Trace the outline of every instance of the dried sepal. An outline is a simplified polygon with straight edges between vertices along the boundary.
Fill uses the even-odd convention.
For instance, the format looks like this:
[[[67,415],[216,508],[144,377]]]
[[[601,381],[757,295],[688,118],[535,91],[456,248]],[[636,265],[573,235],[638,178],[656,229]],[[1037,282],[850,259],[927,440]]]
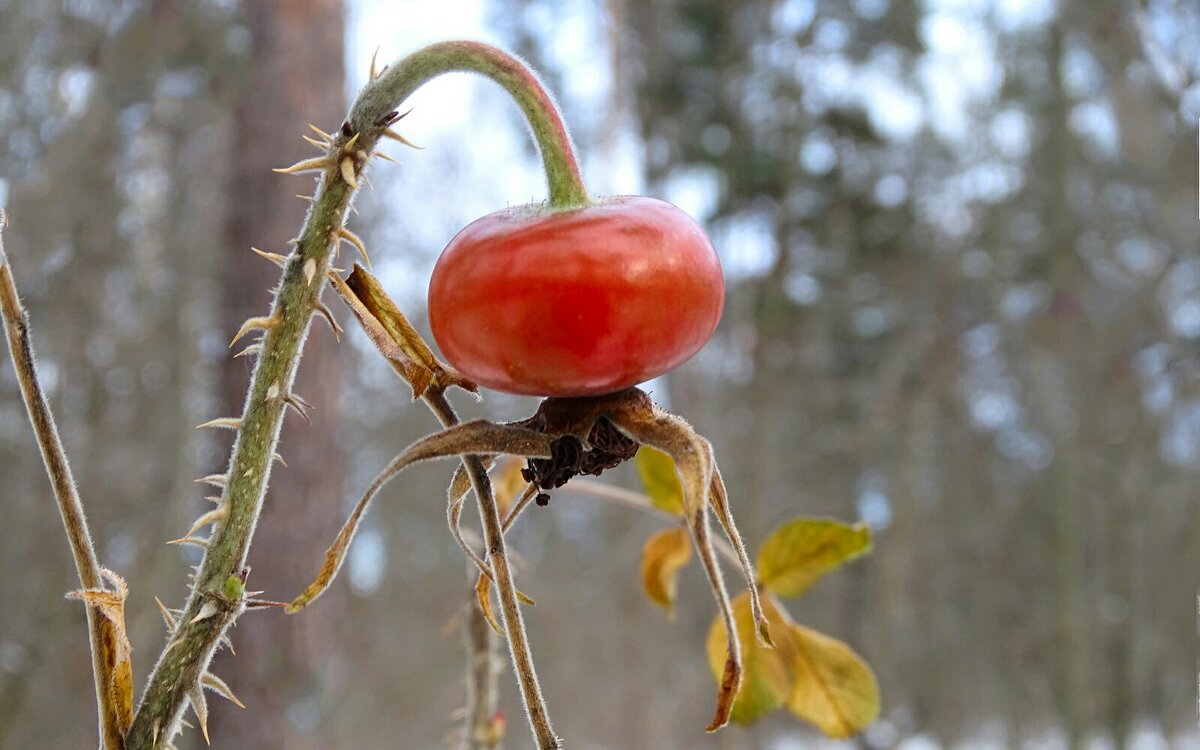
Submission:
[[[737,558],[745,579],[750,598],[752,615],[756,624],[756,632],[760,643],[770,647],[774,646],[767,617],[762,606],[754,568],[740,533],[737,529],[728,501],[728,494],[718,466],[713,459],[712,464],[712,478],[710,490],[710,501],[716,516]],[[705,440],[711,454],[711,445]]]
[[[452,537],[466,556],[480,572],[481,576],[491,577],[491,573],[487,564],[476,552],[472,546],[464,538],[460,521],[464,502],[465,493],[455,497],[454,490],[453,480],[449,493],[450,497],[447,508],[447,516],[448,526]]]
[[[133,705],[132,648],[126,633],[124,613],[124,607],[128,594],[128,586],[121,576],[106,568],[100,568],[101,580],[107,587],[99,589],[85,589],[69,592],[66,598],[82,601],[99,616],[111,624],[111,635],[102,641],[102,652],[104,667],[102,678],[121,733],[127,731],[133,720]]]
[[[550,437],[532,430],[476,420],[451,427],[417,441],[398,455],[375,477],[326,553],[325,560],[315,580],[288,605],[286,612],[293,613],[310,603],[326,590],[343,563],[349,546],[371,502],[380,489],[407,467],[420,461],[471,454],[505,453],[535,457],[550,456]]]
[[[615,426],[634,440],[663,450],[674,459],[684,491],[685,515],[699,559],[708,579],[726,628],[727,637],[727,660],[719,687],[716,711],[705,731],[713,732],[727,724],[741,679],[741,655],[732,606],[712,543],[708,517],[709,493],[714,470],[710,448],[683,419],[654,407],[647,409],[644,405],[631,403],[628,407],[606,414]]]
[[[330,274],[331,285],[359,321],[368,337],[393,368],[411,386],[414,400],[422,395],[432,385],[442,389],[454,385],[476,394],[479,388],[437,359],[428,345],[382,288],[377,279],[356,263],[350,276],[344,280],[335,274]]]

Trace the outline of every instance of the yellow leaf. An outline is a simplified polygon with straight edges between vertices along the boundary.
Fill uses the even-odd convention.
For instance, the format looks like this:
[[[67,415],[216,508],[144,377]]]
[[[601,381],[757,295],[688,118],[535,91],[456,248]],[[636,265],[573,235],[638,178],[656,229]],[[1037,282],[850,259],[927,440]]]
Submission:
[[[502,518],[506,516],[528,483],[523,477],[521,472],[526,463],[524,458],[511,456],[501,460],[500,466],[496,469],[492,478],[493,489],[499,512]]]
[[[743,667],[741,687],[735,700],[730,718],[734,723],[749,724],[783,705],[791,695],[794,682],[794,661],[784,648],[769,649],[758,644],[748,593],[742,593],[733,601],[735,621],[742,653]],[[719,685],[723,674],[727,653],[727,637],[722,619],[719,615],[710,628],[706,646],[710,668]],[[789,623],[782,619],[777,609],[768,605],[766,614],[773,633],[786,633]]]
[[[847,738],[857,733],[874,721],[880,710],[879,692],[875,677],[866,663],[845,643],[794,623],[788,632],[790,642],[788,651],[795,654],[795,685],[787,704],[794,714],[813,723],[831,738]]]
[[[684,528],[675,528],[662,531],[650,537],[643,549],[641,569],[643,586],[648,598],[662,606],[673,616],[676,597],[678,572],[689,562],[691,555],[690,537]]]
[[[657,508],[675,515],[682,516],[684,512],[682,489],[676,471],[673,459],[665,452],[649,446],[641,446],[634,459],[636,467],[646,493]]]
[[[765,540],[759,552],[757,566],[760,579],[765,587],[774,593],[784,596],[798,596],[824,574],[870,550],[871,542],[869,529],[862,523],[851,525],[832,520],[801,518],[782,524]]]

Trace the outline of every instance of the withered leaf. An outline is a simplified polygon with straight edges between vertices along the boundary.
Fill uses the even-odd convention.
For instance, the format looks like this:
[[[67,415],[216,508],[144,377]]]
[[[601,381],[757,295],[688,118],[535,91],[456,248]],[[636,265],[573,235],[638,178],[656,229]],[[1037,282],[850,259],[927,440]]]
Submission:
[[[643,548],[641,566],[642,583],[646,595],[653,601],[663,607],[673,616],[676,599],[678,573],[691,559],[691,541],[688,532],[682,528],[671,528],[657,533],[649,538]]]

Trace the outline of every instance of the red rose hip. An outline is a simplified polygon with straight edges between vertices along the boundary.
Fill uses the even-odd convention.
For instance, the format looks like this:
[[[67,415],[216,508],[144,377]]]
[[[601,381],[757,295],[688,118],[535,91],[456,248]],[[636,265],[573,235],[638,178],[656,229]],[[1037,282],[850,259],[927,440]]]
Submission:
[[[602,199],[581,209],[553,210],[541,205],[515,207],[484,216],[467,226],[453,238],[435,265],[429,289],[429,313],[433,336],[448,362],[480,385],[508,393],[562,397],[596,395],[627,388],[669,371],[695,354],[711,337],[723,310],[724,284],[717,255],[702,228],[683,211],[666,202],[646,197],[625,196]]]

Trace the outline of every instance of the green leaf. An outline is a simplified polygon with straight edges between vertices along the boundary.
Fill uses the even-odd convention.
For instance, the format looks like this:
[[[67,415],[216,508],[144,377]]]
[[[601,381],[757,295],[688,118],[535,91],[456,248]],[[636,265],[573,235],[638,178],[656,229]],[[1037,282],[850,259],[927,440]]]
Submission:
[[[795,654],[795,686],[787,704],[794,714],[813,723],[831,738],[840,739],[851,737],[874,721],[881,710],[876,678],[864,660],[843,642],[794,623],[790,630],[790,650]]]
[[[649,446],[642,446],[638,451],[634,460],[645,491],[655,506],[664,511],[681,517],[684,512],[683,495],[673,459],[665,452]]]
[[[782,524],[765,540],[759,552],[757,566],[760,580],[767,589],[782,596],[798,596],[826,573],[870,550],[871,542],[869,529],[862,523],[850,525],[827,519],[805,519],[801,518]]]
[[[651,600],[665,608],[673,616],[676,597],[678,572],[689,562],[691,555],[690,537],[684,528],[672,528],[657,533],[648,539],[643,549],[641,569],[644,591]]]

